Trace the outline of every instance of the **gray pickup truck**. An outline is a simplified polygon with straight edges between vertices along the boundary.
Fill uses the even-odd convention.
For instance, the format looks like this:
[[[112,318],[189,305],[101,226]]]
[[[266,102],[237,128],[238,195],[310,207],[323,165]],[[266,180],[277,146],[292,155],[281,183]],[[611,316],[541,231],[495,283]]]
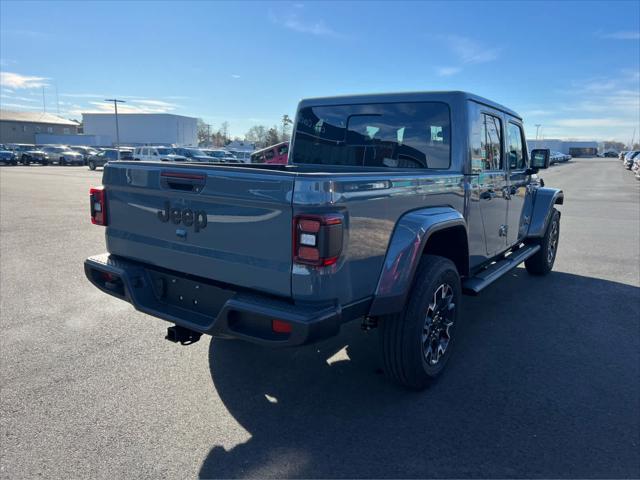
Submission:
[[[521,118],[515,112],[486,99],[464,92],[428,92],[306,99],[299,103],[288,165],[127,162],[107,163],[103,175],[103,186],[90,190],[91,221],[105,227],[107,253],[85,260],[86,277],[100,290],[131,303],[138,310],[172,323],[166,338],[186,345],[198,340],[203,333],[275,346],[296,346],[336,335],[344,322],[359,319],[365,329],[378,328],[385,373],[404,386],[420,390],[441,373],[450,355],[459,323],[462,294],[476,294],[522,262],[530,274],[542,275],[552,270],[558,246],[560,213],[554,206],[563,203],[563,191],[545,187],[535,173],[549,165],[549,150],[527,150]]]

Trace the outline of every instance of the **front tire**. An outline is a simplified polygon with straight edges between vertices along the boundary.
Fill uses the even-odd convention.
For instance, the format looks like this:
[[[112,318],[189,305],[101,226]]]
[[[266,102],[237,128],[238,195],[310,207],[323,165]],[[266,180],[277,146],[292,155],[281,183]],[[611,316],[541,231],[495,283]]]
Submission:
[[[95,170],[96,168],[95,162],[91,161],[90,160],[88,165],[90,170]]]
[[[62,166],[66,166],[66,161],[64,157],[63,157],[59,159],[59,165]]]
[[[541,248],[537,253],[525,261],[525,266],[528,272],[533,275],[544,275],[548,273],[552,270],[555,261],[559,241],[560,225],[560,212],[553,207],[550,221],[544,236],[538,242]]]
[[[405,387],[416,390],[423,390],[441,374],[450,356],[457,326],[461,302],[461,288],[459,274],[453,262],[443,257],[428,255],[424,255],[421,260],[417,270],[414,283],[407,302],[402,312],[382,318],[380,331],[381,345],[385,374],[394,381]]]
[[[22,164],[26,166],[28,166],[30,164],[29,157],[27,155],[23,155],[21,158]]]

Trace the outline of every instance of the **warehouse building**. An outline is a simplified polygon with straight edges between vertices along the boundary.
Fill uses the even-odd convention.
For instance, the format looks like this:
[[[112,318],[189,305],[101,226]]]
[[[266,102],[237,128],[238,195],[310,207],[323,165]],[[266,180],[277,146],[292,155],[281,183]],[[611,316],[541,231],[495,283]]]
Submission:
[[[598,141],[577,141],[554,139],[544,139],[542,140],[527,140],[527,142],[529,149],[541,148],[559,152],[576,157],[584,156],[589,157],[596,156],[598,152]]]
[[[75,121],[62,118],[52,114],[41,112],[11,111],[7,110],[0,110],[0,143],[7,144],[17,143],[36,144],[36,134],[45,133],[59,135],[74,135],[78,133],[79,124]]]
[[[197,135],[197,118],[165,113],[118,113],[119,139],[121,145],[136,145],[155,144],[189,146],[198,144]],[[116,143],[116,123],[115,114],[107,113],[82,113],[84,134],[110,138]]]

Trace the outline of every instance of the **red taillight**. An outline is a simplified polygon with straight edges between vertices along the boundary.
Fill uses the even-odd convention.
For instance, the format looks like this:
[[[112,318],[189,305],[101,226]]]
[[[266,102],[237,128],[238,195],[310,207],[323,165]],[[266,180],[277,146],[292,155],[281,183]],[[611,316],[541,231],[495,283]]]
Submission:
[[[292,326],[290,323],[280,320],[276,319],[272,319],[272,328],[273,332],[280,333],[291,333],[292,331]]]
[[[294,218],[293,258],[296,263],[318,266],[329,266],[336,263],[342,251],[343,235],[342,216],[337,214],[327,214],[323,215],[301,215]]]
[[[96,225],[106,226],[107,222],[106,211],[106,192],[103,185],[99,187],[92,187],[90,190],[90,202],[91,222]]]

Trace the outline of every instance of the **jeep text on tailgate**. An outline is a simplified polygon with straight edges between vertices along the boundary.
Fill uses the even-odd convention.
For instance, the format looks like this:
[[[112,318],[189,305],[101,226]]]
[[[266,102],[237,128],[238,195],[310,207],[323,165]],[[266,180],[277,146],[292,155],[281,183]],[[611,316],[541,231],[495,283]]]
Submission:
[[[560,214],[554,206],[563,203],[563,191],[546,187],[534,174],[549,164],[549,150],[527,150],[521,118],[515,112],[483,98],[463,92],[430,92],[307,99],[299,104],[288,165],[192,163],[168,164],[122,161],[105,165],[102,186],[90,190],[92,223],[105,226],[107,253],[85,260],[86,277],[101,290],[131,303],[136,309],[170,322],[167,339],[185,344],[197,341],[203,333],[276,346],[295,346],[336,335],[344,322],[360,318],[364,328],[379,328],[386,375],[409,388],[421,389],[441,373],[450,355],[460,319],[462,293],[476,294],[522,262],[531,274],[546,274],[553,268],[558,246]]]

